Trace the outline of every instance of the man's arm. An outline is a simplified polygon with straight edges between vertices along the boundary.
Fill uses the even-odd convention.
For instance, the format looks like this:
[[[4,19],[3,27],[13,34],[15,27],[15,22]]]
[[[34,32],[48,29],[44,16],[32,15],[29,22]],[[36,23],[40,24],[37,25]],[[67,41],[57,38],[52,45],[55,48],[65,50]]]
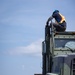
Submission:
[[[53,18],[51,15],[48,19],[46,24],[48,25],[49,24],[49,20],[50,22]]]

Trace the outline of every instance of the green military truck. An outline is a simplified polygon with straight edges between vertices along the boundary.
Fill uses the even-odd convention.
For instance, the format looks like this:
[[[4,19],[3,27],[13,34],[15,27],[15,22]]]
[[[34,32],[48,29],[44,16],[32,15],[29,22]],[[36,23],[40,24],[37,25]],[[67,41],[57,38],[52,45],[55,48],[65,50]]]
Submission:
[[[45,29],[45,39],[42,43],[42,75],[75,75],[75,32],[71,32],[67,31],[63,32],[58,32],[54,31],[53,27],[51,28],[48,26],[46,26]],[[51,23],[52,25],[52,20]]]

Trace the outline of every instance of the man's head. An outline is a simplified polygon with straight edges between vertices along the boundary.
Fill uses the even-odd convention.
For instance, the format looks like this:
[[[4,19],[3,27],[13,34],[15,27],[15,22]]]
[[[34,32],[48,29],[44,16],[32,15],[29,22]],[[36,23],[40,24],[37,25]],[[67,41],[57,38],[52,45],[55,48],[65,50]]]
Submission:
[[[59,10],[55,10],[53,13],[53,14],[58,13],[59,13]]]

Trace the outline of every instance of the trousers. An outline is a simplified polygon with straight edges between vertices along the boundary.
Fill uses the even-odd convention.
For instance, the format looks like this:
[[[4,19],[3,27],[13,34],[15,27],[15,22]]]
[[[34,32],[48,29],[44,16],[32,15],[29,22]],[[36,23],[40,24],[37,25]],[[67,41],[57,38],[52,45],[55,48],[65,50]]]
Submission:
[[[57,32],[64,32],[66,29],[66,22],[64,22],[60,24],[53,23],[53,26]]]

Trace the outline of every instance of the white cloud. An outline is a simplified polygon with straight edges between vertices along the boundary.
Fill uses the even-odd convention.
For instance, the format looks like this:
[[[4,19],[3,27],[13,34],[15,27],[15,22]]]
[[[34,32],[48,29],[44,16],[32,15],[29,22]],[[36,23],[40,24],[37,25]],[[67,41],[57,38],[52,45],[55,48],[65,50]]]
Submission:
[[[12,55],[17,55],[30,54],[38,56],[40,56],[42,52],[42,43],[43,39],[40,39],[32,43],[27,46],[23,46],[17,47],[13,49],[8,51],[9,54]]]

